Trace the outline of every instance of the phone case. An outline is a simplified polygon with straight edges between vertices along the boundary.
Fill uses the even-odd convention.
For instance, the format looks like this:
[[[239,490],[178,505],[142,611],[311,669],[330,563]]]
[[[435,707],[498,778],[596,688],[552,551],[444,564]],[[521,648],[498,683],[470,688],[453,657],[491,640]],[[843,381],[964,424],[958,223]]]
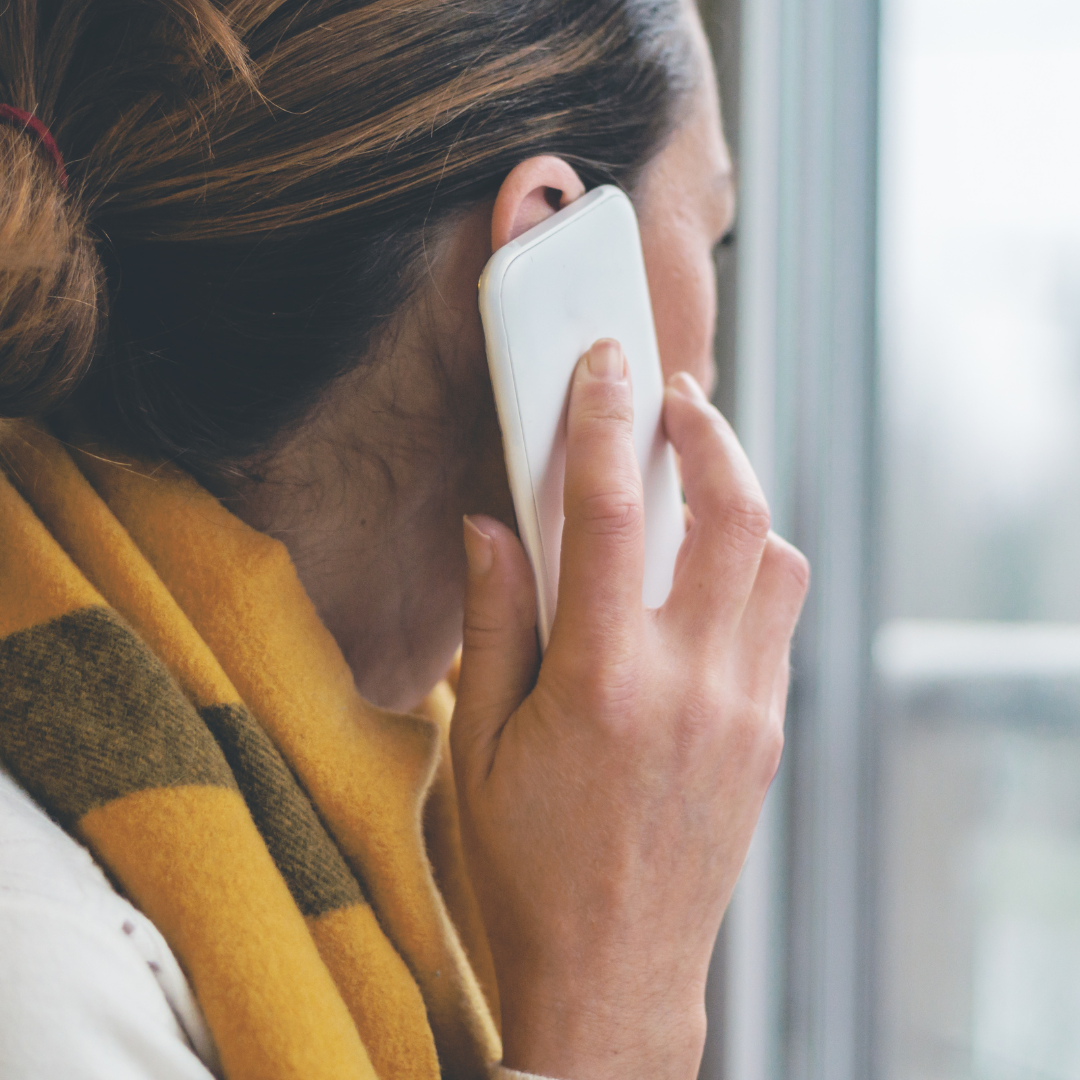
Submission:
[[[628,196],[614,186],[600,186],[494,253],[480,279],[479,296],[490,370],[519,532],[536,577],[540,643],[546,649],[555,613],[563,522],[563,483],[565,468],[565,417],[571,379],[578,360],[599,337],[619,340],[628,360],[634,400],[634,443],[643,479],[645,515],[645,568],[643,598],[646,607],[660,607],[670,591],[676,557],[686,530],[675,456],[662,431],[663,379],[636,216]]]

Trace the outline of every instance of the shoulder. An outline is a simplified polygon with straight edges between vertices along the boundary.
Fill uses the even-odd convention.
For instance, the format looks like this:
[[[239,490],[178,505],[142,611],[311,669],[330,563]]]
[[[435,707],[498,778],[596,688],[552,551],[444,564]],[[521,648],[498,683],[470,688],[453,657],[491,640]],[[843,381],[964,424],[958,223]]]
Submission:
[[[0,1074],[13,1080],[62,1076],[134,1080],[209,1080],[217,1069],[213,1043],[179,965],[158,930],[113,888],[85,849],[60,829],[4,771],[0,768]]]

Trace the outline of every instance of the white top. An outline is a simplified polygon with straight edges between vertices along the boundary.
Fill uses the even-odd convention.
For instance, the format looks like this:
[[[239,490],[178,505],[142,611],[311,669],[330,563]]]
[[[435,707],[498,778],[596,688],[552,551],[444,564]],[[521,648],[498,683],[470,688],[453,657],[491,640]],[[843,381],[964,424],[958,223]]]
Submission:
[[[115,890],[87,850],[61,829],[1,767],[0,772],[0,1075],[5,1080],[209,1080],[222,1077],[216,1048],[199,1006],[175,956],[156,927]],[[491,1080],[544,1080],[495,1066]]]
[[[199,1006],[177,961],[157,928],[115,891],[88,851],[58,825],[0,768],[0,1075],[9,1080],[206,1080],[221,1076],[216,1049]]]

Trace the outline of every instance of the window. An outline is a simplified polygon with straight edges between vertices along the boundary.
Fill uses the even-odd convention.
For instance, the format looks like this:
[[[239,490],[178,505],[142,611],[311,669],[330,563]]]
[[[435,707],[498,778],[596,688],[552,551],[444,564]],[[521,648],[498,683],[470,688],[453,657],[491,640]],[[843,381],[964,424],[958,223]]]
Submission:
[[[735,273],[722,277],[722,308],[733,314],[717,345],[735,380],[725,401],[769,493],[777,526],[811,556],[815,578],[795,649],[787,750],[721,937],[710,981],[711,1038],[701,1075],[710,1080],[1077,1080],[1080,1063],[1080,4],[1066,0],[711,0],[702,6],[720,55],[727,124],[739,165],[741,198]]]
[[[881,872],[878,911],[878,1064],[881,1077],[1072,1080],[1080,1075],[1080,476],[1080,5],[1066,0],[886,0],[883,6],[879,274],[882,572],[881,620],[874,647],[882,729],[879,799]]]

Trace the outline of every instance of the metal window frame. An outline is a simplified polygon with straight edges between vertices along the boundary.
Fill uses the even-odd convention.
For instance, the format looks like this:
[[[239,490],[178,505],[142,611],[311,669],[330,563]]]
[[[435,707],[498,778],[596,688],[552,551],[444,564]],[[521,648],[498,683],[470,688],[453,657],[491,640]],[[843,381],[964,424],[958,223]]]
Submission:
[[[702,1075],[727,1080],[862,1080],[873,1075],[874,768],[877,744],[870,716],[870,638],[876,601],[874,593],[875,322],[878,6],[876,0],[742,0],[737,161],[740,175],[735,353],[735,423],[766,488],[777,528],[810,556],[814,579],[795,645],[785,761],[766,806],[725,925],[712,979],[713,1037]]]

